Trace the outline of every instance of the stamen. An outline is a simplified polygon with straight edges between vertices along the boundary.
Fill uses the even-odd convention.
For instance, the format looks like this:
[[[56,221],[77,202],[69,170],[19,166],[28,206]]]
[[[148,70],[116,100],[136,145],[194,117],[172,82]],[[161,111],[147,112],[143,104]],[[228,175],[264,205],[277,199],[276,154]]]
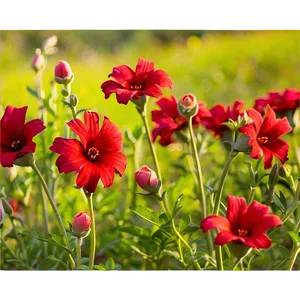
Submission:
[[[264,136],[265,137],[259,137],[257,138],[257,142],[260,144],[264,144],[268,142],[268,137]]]
[[[140,85],[131,85],[130,88],[132,90],[138,90],[142,89],[142,86]]]
[[[18,151],[18,149],[19,151],[21,147],[20,142],[19,140],[15,141],[11,144],[11,146],[13,149]]]
[[[94,147],[93,147],[89,149],[87,155],[89,159],[89,160],[93,160],[99,155],[99,151]]]
[[[246,236],[248,232],[247,230],[239,229],[238,230],[238,235],[242,237]]]

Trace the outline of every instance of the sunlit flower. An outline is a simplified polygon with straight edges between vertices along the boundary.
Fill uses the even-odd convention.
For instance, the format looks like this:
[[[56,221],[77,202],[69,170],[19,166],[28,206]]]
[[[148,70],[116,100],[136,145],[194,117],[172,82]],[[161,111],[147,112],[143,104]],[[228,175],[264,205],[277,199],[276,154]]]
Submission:
[[[155,191],[159,186],[159,181],[156,174],[153,170],[146,166],[143,166],[142,168],[137,171],[136,170],[135,177],[136,181],[139,186],[146,191]]]
[[[90,229],[91,225],[91,220],[90,213],[88,212],[80,212],[75,215],[72,223],[72,227],[73,231],[80,235],[84,232],[88,231]]]

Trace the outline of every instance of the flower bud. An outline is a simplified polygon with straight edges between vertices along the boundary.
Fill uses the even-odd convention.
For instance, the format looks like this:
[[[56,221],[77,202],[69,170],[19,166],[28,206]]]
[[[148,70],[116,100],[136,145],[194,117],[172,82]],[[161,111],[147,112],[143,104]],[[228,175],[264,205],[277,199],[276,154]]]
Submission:
[[[9,203],[8,201],[3,198],[1,199],[2,205],[4,210],[7,215],[12,215],[13,213],[13,209]]]
[[[279,170],[279,176],[285,178],[286,178],[290,177],[291,173],[290,175],[290,171],[286,166],[282,165],[281,166]]]
[[[37,72],[43,68],[45,63],[45,60],[43,55],[41,54],[37,55],[36,55],[33,60],[31,64],[32,69]]]
[[[196,115],[198,111],[198,104],[196,98],[193,94],[185,94],[178,102],[178,111],[182,116],[187,117],[191,117]]]
[[[69,102],[70,106],[75,107],[77,106],[78,102],[78,98],[75,94],[71,94],[69,98]]]
[[[279,176],[279,170],[278,163],[275,163],[271,170],[270,175],[269,173],[269,177],[268,184],[269,182],[269,187],[272,188],[275,186],[278,180]]]
[[[77,237],[85,237],[88,235],[91,225],[91,218],[89,212],[80,212],[76,214],[73,220],[72,226],[72,230],[74,234],[75,233]]]
[[[239,152],[250,153],[251,151],[251,146],[249,144],[249,136],[243,134],[235,143],[234,145],[234,149]]]
[[[61,60],[56,66],[54,71],[55,79],[55,80],[57,83],[66,85],[70,83],[73,79],[74,76],[71,69],[70,65],[65,61]]]
[[[4,220],[4,216],[5,214],[4,210],[1,199],[0,202],[0,226],[2,224]]]
[[[142,168],[135,173],[135,178],[137,183],[140,187],[146,191],[153,193],[157,193],[159,189],[160,186],[159,181],[157,177],[155,172],[148,167],[147,166],[143,166]]]

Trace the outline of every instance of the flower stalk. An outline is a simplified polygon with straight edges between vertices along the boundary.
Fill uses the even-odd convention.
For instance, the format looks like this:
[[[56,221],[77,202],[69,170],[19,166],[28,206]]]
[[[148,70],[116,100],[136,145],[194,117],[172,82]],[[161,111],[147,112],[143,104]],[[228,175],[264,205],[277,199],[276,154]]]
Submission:
[[[80,267],[81,263],[81,250],[82,240],[84,240],[80,237],[78,237],[76,238],[76,242],[77,258],[77,270]]]

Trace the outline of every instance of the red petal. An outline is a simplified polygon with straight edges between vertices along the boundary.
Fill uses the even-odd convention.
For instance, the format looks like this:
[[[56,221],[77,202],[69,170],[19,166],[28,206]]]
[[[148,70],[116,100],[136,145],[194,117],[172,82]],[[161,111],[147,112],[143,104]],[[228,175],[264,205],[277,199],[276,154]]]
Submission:
[[[289,123],[287,117],[282,118],[284,119],[277,119],[276,122],[272,127],[272,128],[265,132],[266,136],[270,139],[269,140],[277,139],[280,136],[289,132],[293,129],[292,128]]]
[[[275,113],[268,104],[267,107],[265,117],[259,133],[259,136],[265,136],[269,137],[269,132],[272,127],[276,124],[276,117]]]
[[[267,169],[271,167],[272,165],[273,157],[273,153],[266,147],[262,145],[261,144],[261,148],[263,152],[264,158],[264,169]]]
[[[76,118],[67,123],[67,124],[76,135],[78,135],[81,141],[82,145],[85,151],[87,144],[89,140],[89,132],[87,127],[80,119]]]
[[[118,127],[113,123],[106,117],[104,117],[104,121],[101,129],[96,137],[94,142],[94,146],[98,149],[100,153],[106,153],[120,151],[122,150],[122,134]]]
[[[64,173],[66,174],[75,171],[79,171],[79,170],[82,166],[88,162],[88,161],[84,156],[80,155],[76,156],[72,156],[60,155],[56,162],[57,168],[58,166],[59,173]]]
[[[258,202],[254,200],[248,207],[246,211],[240,218],[240,222],[241,228],[248,231],[249,232],[251,232],[255,225],[256,224],[261,220],[263,216],[267,214],[269,207]]]
[[[137,84],[142,82],[150,72],[154,70],[154,62],[141,58],[139,58],[138,63],[136,67],[136,74],[135,79]]]
[[[154,85],[150,86],[147,86],[141,90],[140,91],[141,94],[143,94],[147,95],[151,97],[158,98],[162,95],[162,91],[159,85]]]
[[[112,80],[107,80],[109,81],[105,81],[101,86],[101,88],[105,95],[105,99],[108,99],[112,93],[116,93],[119,89],[125,89],[125,87],[118,83]]]
[[[145,85],[147,86],[158,85],[162,87],[167,87],[171,89],[172,87],[172,82],[167,73],[162,70],[154,70],[148,75],[145,81]]]
[[[76,183],[79,188],[85,187],[90,193],[94,193],[98,184],[100,176],[100,171],[98,167],[92,163],[91,162],[87,162],[86,164],[82,166],[76,179]]]
[[[84,122],[87,128],[88,135],[87,140],[91,140],[93,138],[98,134],[99,130],[99,117],[98,113],[94,112],[85,111],[84,116]]]
[[[1,142],[7,144],[7,145],[13,141],[18,140],[20,140],[23,135],[23,131],[25,120],[26,113],[28,106],[23,107],[21,108],[17,108],[10,105],[8,105],[5,110],[5,112],[0,122],[1,132]]]
[[[259,235],[253,236],[240,238],[241,241],[246,245],[253,248],[261,248],[266,249],[270,247],[272,243],[268,236],[264,235],[266,234],[261,234]]]
[[[247,124],[240,128],[239,131],[240,132],[248,136],[249,136],[249,140],[248,144],[252,147],[251,153],[251,157],[255,159],[257,159],[261,157],[262,155],[262,151],[258,143],[257,142],[257,135],[254,123],[250,123],[252,124]]]
[[[67,155],[76,156],[83,153],[83,149],[81,144],[78,140],[74,139],[69,139],[57,137],[54,141],[52,145],[49,149],[53,152],[60,154]]]
[[[237,231],[239,229],[240,225],[240,220],[241,216],[246,212],[247,206],[245,199],[241,197],[239,197],[228,195],[227,198],[227,202],[228,202],[226,218],[228,219],[231,225],[233,231]]]
[[[247,112],[248,116],[253,120],[253,122],[255,129],[256,133],[258,133],[263,123],[263,121],[262,117],[259,112],[258,112],[254,109],[248,109]]]
[[[201,221],[200,226],[200,228],[204,231],[202,232],[206,232],[209,230],[216,228],[221,230],[225,230],[230,231],[231,227],[229,220],[222,216],[211,215],[211,216],[206,217],[205,219]]]
[[[281,139],[278,139],[264,145],[267,148],[280,160],[283,165],[288,159],[287,157],[289,149],[289,146],[287,142]]]
[[[177,106],[177,102],[175,98],[176,97],[171,96],[169,97],[163,97],[159,99],[156,103],[161,109],[161,110],[172,118],[174,119],[178,117],[179,116]]]
[[[275,215],[266,215],[262,217],[260,221],[255,224],[251,232],[251,235],[258,235],[262,234],[268,230],[272,228],[278,227],[282,225],[282,222],[279,216]]]
[[[113,72],[107,77],[113,77],[116,81],[122,85],[123,85],[129,82],[133,79],[135,73],[134,72],[129,66],[125,65],[120,65],[120,66],[113,68]]]
[[[18,152],[3,152],[1,151],[0,159],[2,167],[13,167],[13,163],[17,158],[17,156]]]
[[[43,121],[38,119],[34,119],[26,123],[24,127],[24,136],[26,140],[33,140],[31,139],[46,128],[43,124]]]
[[[222,246],[227,243],[232,241],[239,240],[239,237],[234,234],[234,233],[224,230],[220,232],[219,232],[214,242],[216,244]]]
[[[138,93],[135,91],[128,90],[124,89],[118,89],[116,93],[116,96],[118,103],[127,105],[126,104],[132,99],[133,99],[134,95]],[[139,98],[138,96],[137,100]]]
[[[120,176],[122,176],[125,170],[127,162],[127,159],[125,155],[121,152],[114,152],[112,153],[102,154],[97,162],[97,166],[102,170],[103,165],[104,166],[108,169],[111,168],[117,172]]]

